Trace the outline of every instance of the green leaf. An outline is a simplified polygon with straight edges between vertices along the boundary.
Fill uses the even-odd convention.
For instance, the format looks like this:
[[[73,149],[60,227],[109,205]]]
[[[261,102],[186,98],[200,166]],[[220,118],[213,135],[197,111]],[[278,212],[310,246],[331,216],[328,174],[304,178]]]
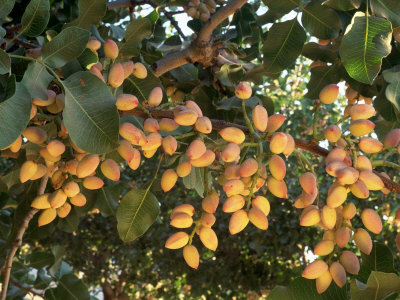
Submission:
[[[302,55],[314,61],[318,60],[321,61],[326,62],[330,62],[332,63],[338,60],[338,57],[336,53],[332,50],[325,47],[321,47],[318,43],[311,42],[304,45],[302,51]]]
[[[204,196],[204,183],[203,185],[204,179],[204,170],[205,169],[201,168],[192,167],[189,175],[183,178],[183,182],[184,186],[188,189],[195,189],[199,196],[202,197]],[[183,157],[178,161],[181,163],[187,161],[187,157]]]
[[[330,66],[322,66],[314,67],[311,71],[311,75],[309,83],[307,85],[308,92],[304,97],[311,99],[317,99],[322,88],[329,84],[338,83],[340,80],[339,68],[338,63],[336,63]]]
[[[109,152],[118,147],[119,129],[119,115],[115,103],[115,99],[104,82],[89,72],[77,72],[64,81],[65,91],[65,108],[63,112],[63,118],[67,129],[71,138],[76,144],[80,148],[90,153],[104,153]]]
[[[293,65],[301,52],[305,41],[306,41],[306,33],[296,19],[288,21],[274,24],[269,30],[267,38],[264,42],[263,51],[263,59],[265,70],[272,73],[277,73]]]
[[[50,281],[51,283],[51,276],[49,276],[46,270],[42,269],[38,270],[36,279],[33,286],[34,288],[43,290],[47,288],[49,283]]]
[[[44,62],[55,68],[58,68],[63,66],[68,62],[77,57],[85,50],[87,42],[88,42],[90,35],[89,31],[82,29],[78,27],[69,27],[63,30],[48,43],[42,47],[42,55]]]
[[[55,259],[52,253],[46,252],[33,252],[27,256],[27,263],[30,267],[38,269],[47,266],[54,264]]]
[[[16,92],[13,96],[6,100],[7,101],[0,102],[0,149],[5,148],[14,142],[26,127],[28,123],[30,118],[31,102],[31,98],[29,94],[24,85],[17,83],[16,88],[17,86]]]
[[[367,281],[366,285],[355,280],[351,281],[350,291],[352,300],[379,299],[384,299],[389,296],[400,292],[400,278],[397,274],[393,273],[386,273],[382,272],[372,271]]]
[[[1,25],[0,27],[0,43],[3,43],[4,41],[4,37],[6,33],[6,31]]]
[[[304,278],[298,277],[290,282],[289,286],[278,286],[273,289],[268,296],[266,300],[346,300],[348,299],[346,290],[346,286],[340,289],[336,284],[332,283],[326,291],[322,294],[318,294],[315,285],[315,280],[309,280]]]
[[[0,0],[0,8],[1,6],[0,15],[0,19],[6,17],[12,10],[15,4],[15,0]]]
[[[255,65],[255,66],[248,70],[247,71],[244,76],[243,79],[243,81],[250,81],[256,84],[257,85],[263,84],[263,76],[267,76],[268,75],[263,65]]]
[[[371,84],[381,69],[382,58],[387,56],[391,51],[391,38],[392,34],[391,23],[385,19],[373,16],[367,16],[361,12],[356,12],[351,23],[347,28],[342,40],[339,52],[343,63],[347,71],[351,77],[361,82]]]
[[[384,139],[390,130],[396,128],[400,128],[400,122],[389,121],[385,120],[377,120],[379,121],[375,121],[376,126],[374,130],[377,135],[379,140],[383,143]]]
[[[152,89],[156,87],[157,86],[162,87],[161,83],[159,78],[155,77],[153,73],[152,72],[148,72],[147,78],[143,79],[139,79],[132,75],[131,75],[124,81],[123,85],[123,89],[124,93],[127,93],[132,94],[136,96],[140,102],[145,101],[146,101]]]
[[[242,65],[235,64],[231,64],[227,63],[228,64],[224,64],[216,74],[217,78],[220,80],[223,85],[228,86],[232,86],[232,87],[236,85],[242,80],[244,73]]]
[[[63,218],[60,218],[58,223],[56,227],[63,231],[68,233],[72,233],[77,230],[78,226],[79,226],[80,220],[79,216],[75,208],[73,207],[67,217]]]
[[[156,24],[156,23],[159,18],[159,14],[157,9],[154,9],[151,13],[146,16],[150,21],[152,25]]]
[[[171,75],[176,78],[179,82],[186,82],[196,80],[198,79],[198,69],[192,64],[186,64],[182,66],[181,66],[170,71]]]
[[[50,274],[54,276],[60,268],[62,264],[62,258],[63,258],[65,254],[65,250],[63,247],[59,245],[54,245],[56,246],[52,247],[52,252],[55,259],[54,264],[50,267],[49,272]]]
[[[24,76],[21,82],[28,90],[32,98],[37,98],[46,99],[48,98],[47,94],[48,84],[52,81],[53,77],[48,72],[46,68],[40,63],[36,61],[30,64],[29,64],[27,69],[24,74]]]
[[[359,8],[361,4],[361,0],[328,0],[324,2],[323,3],[323,4],[328,6],[337,10],[346,11],[350,10],[357,9]]]
[[[361,252],[361,264],[359,273],[356,279],[362,282],[366,283],[372,271],[378,271],[382,272],[391,273],[395,272],[394,268],[393,255],[389,247],[381,243],[375,242],[374,241],[372,250],[369,256]]]
[[[118,186],[114,186],[112,187],[104,187],[100,189],[98,195],[96,203],[96,207],[99,209],[103,216],[107,217],[108,216],[114,216],[117,210],[120,193],[120,187]]]
[[[381,120],[384,121],[396,121],[397,119],[397,115],[399,115],[399,111],[396,108],[387,98],[385,94],[387,88],[383,88],[374,100],[373,105],[375,109],[385,120]],[[375,131],[377,131],[377,128],[375,128]]]
[[[160,208],[156,197],[149,191],[150,187],[145,190],[141,189],[135,189],[128,192],[122,199],[117,211],[117,227],[120,237],[123,242],[129,242],[134,240],[144,234],[155,221],[159,213]]]
[[[22,29],[21,33],[22,33],[30,37],[34,37],[40,35],[45,29],[48,23],[50,16],[50,9],[49,0],[31,0],[27,6],[21,20],[22,25]]]
[[[242,107],[241,106],[241,99],[240,99],[235,96],[233,96],[233,97],[219,101],[217,105],[217,109],[229,111],[234,110],[241,111]],[[262,103],[261,99],[257,96],[253,96],[248,99],[247,98],[245,103],[246,107],[254,108],[257,105]]]
[[[278,12],[285,14],[289,12],[294,9],[300,5],[300,0],[282,0],[278,1],[274,0],[263,0],[264,4],[269,7],[268,8],[268,9],[273,11]]]
[[[10,72],[11,68],[11,60],[7,53],[4,50],[0,49],[0,74],[5,74]]]
[[[385,80],[389,83],[386,88],[385,93],[386,98],[395,106],[398,111],[400,111],[400,67],[398,66],[391,69],[387,70],[386,70],[382,73]]]
[[[4,99],[3,101],[8,99],[14,95],[16,91],[16,78],[15,74],[12,74],[8,77],[4,91]],[[3,97],[3,94],[2,95]]]
[[[45,295],[45,299],[58,300],[90,300],[90,295],[87,288],[84,283],[73,274],[65,274],[57,283],[57,287],[55,288],[46,290]]]
[[[94,52],[87,48],[85,48],[83,52],[81,54],[77,59],[82,68],[87,69],[89,70],[91,67],[92,66],[98,62],[98,57]]]
[[[78,3],[79,14],[77,19],[74,20],[70,23],[65,26],[74,26],[82,28],[88,30],[90,29],[92,25],[97,25],[102,19],[105,15],[107,10],[107,0],[89,0],[91,1],[83,0],[79,0]]]
[[[135,19],[131,21],[126,30],[124,37],[124,43],[120,44],[119,49],[121,57],[125,58],[129,58],[133,56],[139,56],[140,52],[140,45],[145,36],[151,34],[152,30],[152,26],[151,21],[147,18],[141,18],[139,19]]]
[[[371,0],[370,2],[370,6],[373,14],[388,19],[392,24],[393,28],[400,26],[400,1],[396,0]]]
[[[322,5],[319,0],[314,0],[303,8],[302,9],[303,12],[302,17],[302,23],[303,25],[311,35],[316,37],[320,39],[334,39],[338,37],[341,26],[341,22],[339,17],[337,13],[331,8],[325,5]]]

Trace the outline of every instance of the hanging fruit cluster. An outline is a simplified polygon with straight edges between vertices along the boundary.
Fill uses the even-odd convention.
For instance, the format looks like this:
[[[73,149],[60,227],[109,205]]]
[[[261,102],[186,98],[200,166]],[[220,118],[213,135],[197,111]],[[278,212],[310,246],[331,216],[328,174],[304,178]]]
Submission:
[[[189,0],[188,5],[184,7],[185,10],[188,15],[189,16],[196,19],[199,19],[205,22],[209,19],[212,13],[215,13],[216,9],[216,2],[213,0]]]
[[[360,103],[356,92],[349,87],[346,92],[348,104],[344,112],[345,116],[350,118],[350,123],[348,129],[343,131],[336,125],[329,125],[324,132],[324,137],[331,143],[332,147],[325,159],[325,172],[335,179],[330,186],[325,199],[319,194],[316,174],[310,165],[311,172],[305,172],[300,176],[299,181],[303,191],[294,203],[295,207],[301,209],[300,226],[312,226],[316,225],[325,230],[322,240],[315,245],[314,254],[322,257],[307,266],[301,276],[310,279],[316,279],[316,288],[319,293],[324,292],[329,286],[332,280],[341,288],[346,282],[346,272],[357,276],[360,266],[357,256],[352,252],[347,250],[341,251],[352,239],[361,252],[370,255],[373,245],[370,233],[379,234],[382,229],[382,220],[375,210],[368,208],[363,210],[360,215],[362,223],[366,229],[353,227],[351,221],[357,214],[357,208],[355,204],[347,200],[349,193],[360,200],[368,199],[371,191],[380,191],[385,194],[390,192],[385,186],[381,176],[388,177],[385,173],[379,175],[374,172],[370,158],[366,155],[379,153],[385,146],[375,138],[366,136],[374,130],[375,124],[368,119],[376,114],[369,98],[363,98],[364,103]],[[340,88],[336,85],[329,85],[321,90],[319,97],[320,101],[325,104],[331,104],[337,99]],[[400,141],[400,129],[393,129],[386,137],[384,143],[386,147],[397,147]],[[337,261],[333,261],[336,257]]]
[[[170,191],[179,179],[188,176],[194,168],[206,168],[204,187],[206,192],[199,209],[189,203],[182,204],[174,208],[170,216],[170,225],[181,230],[171,235],[164,245],[170,249],[183,249],[183,256],[189,267],[198,268],[200,260],[199,252],[192,242],[197,235],[204,246],[214,252],[218,246],[218,237],[212,228],[216,221],[215,214],[221,201],[223,212],[230,214],[229,231],[232,236],[244,230],[249,223],[262,230],[267,230],[270,204],[266,196],[266,189],[277,198],[285,199],[289,198],[287,185],[284,180],[286,175],[286,158],[294,152],[301,158],[304,170],[298,180],[303,192],[294,202],[295,207],[302,210],[300,217],[300,226],[320,226],[325,232],[321,241],[316,244],[313,252],[321,258],[306,266],[302,277],[316,280],[317,289],[320,294],[328,288],[332,280],[340,287],[346,283],[346,273],[357,274],[360,268],[357,256],[349,250],[340,251],[353,239],[360,251],[368,255],[373,247],[370,233],[379,234],[382,229],[382,222],[375,210],[368,208],[361,212],[360,217],[365,228],[353,228],[351,221],[357,214],[357,206],[346,199],[349,193],[360,199],[368,199],[371,190],[389,193],[382,179],[386,174],[377,174],[373,170],[370,156],[388,148],[400,150],[400,129],[394,129],[387,135],[384,144],[370,136],[376,125],[368,119],[376,115],[370,99],[364,97],[362,104],[358,94],[349,88],[345,91],[349,102],[343,114],[351,120],[347,130],[335,125],[328,125],[323,136],[330,142],[331,148],[325,159],[326,173],[334,179],[325,198],[319,192],[318,177],[311,163],[295,149],[296,145],[295,139],[289,134],[278,131],[287,118],[280,114],[268,115],[267,110],[260,104],[254,106],[249,117],[246,110],[246,100],[252,96],[252,87],[243,81],[235,89],[235,96],[241,100],[245,127],[232,124],[215,126],[194,101],[182,101],[185,95],[174,96],[179,92],[173,87],[167,88],[167,95],[171,96],[171,101],[161,106],[169,112],[171,117],[157,118],[150,113],[159,110],[163,97],[162,87],[154,87],[146,97],[146,101],[139,101],[136,95],[120,93],[118,89],[130,74],[143,80],[148,75],[144,64],[121,60],[117,44],[109,39],[103,45],[107,63],[107,69],[99,62],[90,67],[90,71],[114,90],[116,98],[115,105],[121,114],[128,114],[138,109],[145,115],[142,129],[129,122],[121,122],[119,129],[120,140],[117,152],[125,162],[119,163],[103,154],[88,153],[78,147],[69,136],[60,116],[65,106],[64,94],[47,91],[47,99],[33,98],[29,125],[18,139],[1,152],[4,156],[15,157],[21,149],[25,150],[26,158],[20,169],[19,176],[21,183],[37,180],[45,176],[50,176],[52,189],[34,199],[30,206],[40,210],[39,227],[48,224],[58,217],[65,218],[71,210],[71,205],[84,206],[87,201],[81,189],[95,190],[103,187],[105,178],[116,182],[120,180],[121,168],[139,169],[143,156],[151,159],[160,149],[161,157],[183,153],[179,164],[164,171],[161,177],[161,187],[164,192]],[[339,86],[329,85],[320,92],[320,101],[324,104],[334,103],[339,93]],[[93,37],[86,46],[96,54],[102,44]],[[46,130],[49,123],[57,123],[57,130]],[[180,127],[186,127],[189,131],[182,135],[176,133]],[[216,129],[219,134],[210,137]]]

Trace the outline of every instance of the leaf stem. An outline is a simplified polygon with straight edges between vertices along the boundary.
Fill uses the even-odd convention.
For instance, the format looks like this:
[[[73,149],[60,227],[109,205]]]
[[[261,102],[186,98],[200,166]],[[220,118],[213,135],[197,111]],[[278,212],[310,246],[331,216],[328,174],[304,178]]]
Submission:
[[[154,175],[148,187],[147,186],[147,191],[149,190],[157,177],[158,173],[160,169],[161,163],[164,157],[164,154],[161,154],[160,157],[158,165]]]
[[[262,164],[262,152],[263,154],[262,142],[260,142],[258,143],[257,154],[257,160],[259,168],[254,176],[252,180],[252,183],[250,188],[250,192],[247,199],[247,203],[246,210],[249,211],[252,197],[253,197],[254,192],[254,188],[260,175],[259,175]]]
[[[152,118],[152,116],[148,109],[141,104],[140,103],[138,107],[149,117],[147,118]]]
[[[14,37],[6,42],[6,46],[7,46],[14,41],[25,32],[25,29],[22,29],[20,32],[13,36]]]
[[[318,141],[319,139],[317,131],[317,118],[319,110],[321,106],[321,102],[318,101],[318,103],[315,108],[313,122],[313,138]]]
[[[37,62],[39,63],[48,70],[51,75],[53,75],[60,84],[64,90],[65,91],[66,89],[62,81],[57,74],[53,71],[51,67],[48,66],[42,61],[34,58],[17,55],[11,54],[7,54],[10,56],[8,57],[14,58],[26,60]]]
[[[400,170],[400,165],[395,163],[383,160],[376,160],[371,162],[373,167],[381,166],[393,168],[399,170]]]
[[[293,149],[295,150],[293,151],[298,159],[298,160],[300,163],[302,169],[305,174],[306,170],[306,169],[302,159],[300,155],[298,150],[297,149]]]
[[[294,149],[295,154],[300,158],[303,163],[307,165],[310,170],[314,175],[314,176],[318,177],[317,176],[313,167],[311,163],[305,156],[302,152],[296,149]]]
[[[256,137],[258,138],[258,136],[256,136],[256,134],[252,125],[249,118],[248,117],[246,110],[245,103],[246,100],[244,99],[243,98],[241,102],[243,114],[246,124],[249,129],[251,137]]]
[[[351,141],[349,137],[344,137],[344,139],[351,150],[352,153],[353,165],[354,168],[357,168],[357,155],[356,148],[355,150],[353,143],[352,145]]]
[[[191,245],[192,244],[192,240],[197,229],[200,223],[200,220],[195,220],[197,221],[194,221],[195,226],[192,231],[189,237],[189,240],[188,245]]]
[[[209,187],[208,176],[209,169],[208,168],[204,168],[204,195],[207,195],[209,191]]]
[[[182,139],[196,135],[195,134],[195,132],[188,132],[190,133],[183,134],[179,136],[176,136],[175,139],[180,140],[178,139]]]

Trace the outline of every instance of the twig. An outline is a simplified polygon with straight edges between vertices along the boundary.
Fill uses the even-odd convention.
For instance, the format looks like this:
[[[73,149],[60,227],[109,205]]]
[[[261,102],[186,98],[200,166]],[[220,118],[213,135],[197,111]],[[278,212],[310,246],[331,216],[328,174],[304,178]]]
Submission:
[[[8,37],[13,36],[14,33],[18,31],[22,28],[22,24],[18,24],[14,26],[8,26],[4,29],[6,29],[6,36],[4,37]]]
[[[157,8],[158,7],[157,3],[156,3],[151,0],[119,0],[108,3],[107,8],[110,9],[128,7],[131,9],[139,5],[147,4],[153,7],[153,8]],[[163,12],[166,18],[170,21],[172,26],[174,26],[178,33],[182,38],[183,40],[187,40],[185,35],[182,31],[177,22],[172,16],[176,14],[184,11],[176,12],[169,12],[164,10]]]
[[[399,170],[400,170],[400,165],[392,162],[390,162],[383,160],[376,160],[371,162],[373,167],[381,166],[393,168]]]
[[[10,279],[10,283],[11,283],[15,286],[23,290],[36,296],[44,297],[44,293],[41,293],[38,291],[37,290],[28,288],[17,282],[11,278]]]
[[[36,44],[31,43],[23,40],[19,38],[16,38],[14,41],[14,43],[18,44],[26,48],[30,49],[39,48],[40,46]]]
[[[326,149],[319,146],[317,142],[313,141],[308,141],[294,138],[296,148],[299,148],[323,157],[325,157],[329,154],[329,150]],[[241,129],[246,135],[250,134],[249,129],[245,126],[240,125],[233,123],[228,122],[221,120],[211,119],[213,130],[220,130],[227,127],[235,127]],[[173,119],[174,115],[172,110],[159,110],[152,108],[148,108],[149,111],[152,117],[156,119],[166,118]],[[386,178],[377,172],[374,171],[382,180],[387,188],[393,192],[400,194],[400,184],[398,184],[389,179]],[[138,108],[129,111],[121,112],[121,116],[126,115],[132,115],[141,117],[145,119],[149,117],[143,111]],[[272,136],[270,136],[265,140],[270,141]]]
[[[132,6],[135,1],[127,0],[118,0],[110,2],[107,5],[107,7],[109,10],[118,8],[122,8]]]
[[[206,67],[210,65],[212,59],[217,56],[218,52],[217,50],[223,46],[220,42],[216,42],[212,36],[214,29],[233,13],[247,2],[246,0],[231,0],[229,3],[217,11],[207,22],[200,31],[197,38],[185,49],[181,51],[169,54],[158,61],[152,64],[151,68],[153,71],[154,75],[158,77],[171,70],[188,63],[200,62]]]
[[[163,11],[164,14],[166,18],[170,21],[172,26],[174,26],[178,33],[182,38],[183,40],[187,40],[186,36],[185,35],[182,31],[180,27],[179,26],[178,22],[174,19],[173,14],[167,11]]]
[[[5,300],[6,298],[8,286],[9,284],[13,259],[18,249],[21,245],[23,236],[27,228],[30,221],[33,217],[39,210],[34,208],[27,213],[18,229],[5,263],[3,269],[3,280],[2,289],[1,293],[0,300]],[[41,195],[44,193],[48,180],[48,174],[42,177],[38,191],[36,195]]]
[[[171,15],[181,14],[186,12],[184,10],[180,10],[178,11],[169,11],[167,12]]]

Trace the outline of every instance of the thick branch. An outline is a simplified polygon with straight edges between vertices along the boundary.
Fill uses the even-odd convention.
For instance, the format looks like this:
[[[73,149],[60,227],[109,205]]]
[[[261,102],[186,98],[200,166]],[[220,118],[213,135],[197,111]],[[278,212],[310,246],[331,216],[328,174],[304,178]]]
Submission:
[[[247,2],[246,0],[232,0],[227,4],[218,10],[206,23],[200,31],[196,40],[191,43],[187,48],[182,51],[169,54],[153,64],[151,67],[155,76],[159,77],[165,73],[173,69],[188,63],[201,62],[206,67],[210,64],[212,59],[217,56],[218,52],[217,49],[221,47],[221,43],[215,43],[212,34],[215,28]]]
[[[329,154],[329,150],[319,146],[315,141],[307,141],[295,138],[294,139],[296,148],[299,148],[315,154],[320,156],[325,157]],[[248,135],[250,133],[248,127],[221,120],[211,119],[213,130],[220,130],[227,127],[235,127],[241,129],[244,133]],[[147,108],[153,118],[157,119],[166,118],[173,119],[174,115],[172,111],[168,110],[160,110],[152,108]],[[378,172],[374,171],[376,175],[377,175],[381,178],[385,185],[385,187],[395,193],[400,194],[400,185],[396,183],[391,180],[386,178],[380,174]],[[148,118],[147,114],[139,108],[136,108],[130,111],[122,112],[122,116],[127,114],[141,117],[145,119]],[[270,140],[270,136],[267,140]]]
[[[202,28],[199,33],[198,36],[198,40],[202,42],[204,42],[209,41],[213,31],[220,24],[231,15],[233,14],[244,5],[247,1],[248,0],[232,0],[227,4],[216,12],[211,17]]]
[[[39,210],[37,209],[31,209],[26,215],[22,221],[20,227],[19,227],[5,262],[3,269],[3,280],[2,289],[1,293],[0,300],[5,300],[9,283],[10,278],[13,259],[18,249],[21,245],[23,236],[27,228],[30,221],[33,217]],[[44,175],[41,180],[37,195],[41,195],[44,193],[48,180],[48,175]]]

